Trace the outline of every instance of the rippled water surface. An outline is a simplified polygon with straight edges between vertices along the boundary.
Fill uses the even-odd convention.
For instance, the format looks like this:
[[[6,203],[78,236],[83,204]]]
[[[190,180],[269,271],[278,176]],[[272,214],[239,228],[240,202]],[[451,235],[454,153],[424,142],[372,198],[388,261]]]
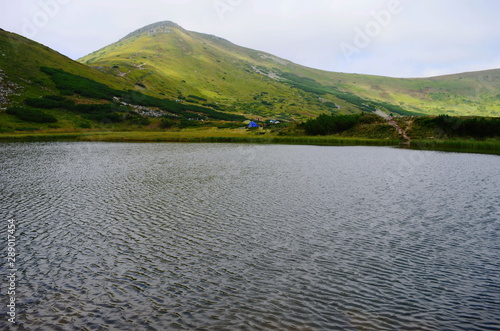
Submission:
[[[16,292],[18,319],[17,328],[31,330],[443,330],[496,330],[500,329],[500,160],[499,156],[414,151],[388,148],[204,144],[28,143],[0,143],[0,214],[5,238],[8,218],[17,220],[18,282]],[[0,283],[5,307],[7,280]],[[3,307],[0,329],[9,324]]]

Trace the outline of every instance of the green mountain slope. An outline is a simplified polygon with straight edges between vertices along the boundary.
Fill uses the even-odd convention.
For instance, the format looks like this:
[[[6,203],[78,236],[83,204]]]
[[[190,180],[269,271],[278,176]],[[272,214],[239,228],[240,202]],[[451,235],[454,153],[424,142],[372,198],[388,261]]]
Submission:
[[[12,102],[17,102],[29,97],[36,97],[56,91],[55,86],[49,77],[40,70],[42,66],[61,69],[67,72],[101,82],[113,88],[122,89],[130,87],[129,83],[119,80],[73,60],[45,46],[23,37],[0,29],[0,74],[2,77],[1,83],[5,91],[2,95],[7,98]]]
[[[60,91],[51,77],[42,71],[40,67],[48,67],[60,69],[91,81],[98,81],[112,88],[123,90],[129,87],[126,83],[68,58],[45,46],[13,33],[0,30],[0,132],[7,132],[17,130],[31,130],[66,128],[75,128],[89,125],[89,121],[78,114],[56,107],[54,109],[34,110],[24,102],[28,99],[38,99],[46,96],[59,95]],[[81,103],[103,103],[97,98],[82,98],[76,95],[74,99],[79,98]],[[9,113],[5,112],[8,107],[22,108]],[[17,112],[17,116],[12,115]]]
[[[128,80],[123,80],[72,60],[40,44],[15,34],[0,30],[0,132],[51,130],[58,131],[89,129],[109,130],[154,129],[167,126],[184,121],[202,120],[221,121],[244,121],[245,117],[232,113],[224,113],[214,107],[205,107],[201,105],[177,102],[164,96],[155,97],[139,92],[142,88]]]
[[[301,66],[267,53],[241,47],[215,36],[187,31],[173,22],[160,22],[135,31],[117,42],[93,53],[76,62],[45,46],[15,34],[0,30],[0,132],[34,131],[103,130],[154,130],[172,127],[188,127],[195,123],[220,127],[236,127],[242,124],[223,124],[222,121],[240,122],[247,118],[273,119],[302,121],[322,114],[345,114],[371,112],[377,109],[402,115],[421,114],[500,116],[500,70],[494,70],[421,79],[406,79],[328,72]]]
[[[402,114],[438,114],[496,116],[500,115],[500,69],[480,72],[421,79],[406,79],[327,72],[301,66],[267,53],[238,46],[218,37],[186,30],[174,23],[166,21],[149,25],[132,33],[115,43],[79,59],[79,61],[140,87],[144,93],[169,96],[201,103],[221,105],[247,115],[288,119],[302,119],[324,113],[356,113],[362,111],[370,111],[376,108]]]

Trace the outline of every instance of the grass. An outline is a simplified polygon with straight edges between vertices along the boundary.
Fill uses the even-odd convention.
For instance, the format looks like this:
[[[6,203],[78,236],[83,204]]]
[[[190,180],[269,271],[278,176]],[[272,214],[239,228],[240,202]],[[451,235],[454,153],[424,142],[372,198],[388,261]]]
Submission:
[[[5,75],[7,80],[11,81],[19,87],[14,94],[9,97],[14,104],[18,103],[27,98],[37,98],[43,95],[50,94],[55,88],[54,84],[47,75],[40,71],[40,67],[44,66],[62,69],[67,72],[85,77],[102,83],[116,89],[125,89],[131,86],[130,83],[125,82],[114,77],[100,72],[68,58],[56,52],[45,46],[18,35],[0,30],[0,48],[1,52],[0,61],[0,68]]]
[[[266,134],[256,134],[241,130],[207,130],[201,131],[197,130],[187,131],[156,131],[148,132],[140,131],[116,132],[112,131],[104,132],[57,132],[5,134],[0,134],[0,141],[96,141],[119,142],[204,142],[245,143],[284,144],[323,145],[342,146],[357,146],[361,145],[370,146],[398,146],[399,140],[377,139],[344,137],[326,136],[281,136]]]
[[[500,87],[500,70],[496,70],[432,78],[408,79],[328,72],[305,67],[282,60],[265,53],[238,46],[207,35],[171,28],[171,33],[152,35],[143,31],[130,38],[126,38],[80,59],[82,63],[101,67],[110,74],[128,73],[123,79],[142,84],[146,87],[145,92],[154,93],[164,92],[171,96],[184,95],[194,95],[211,103],[216,103],[249,116],[276,117],[280,112],[300,120],[331,112],[328,102],[340,105],[341,109],[332,109],[337,113],[347,114],[376,108],[387,108],[391,112],[409,115],[413,113],[494,116],[500,116],[500,99],[497,92]]]
[[[450,139],[444,140],[432,140],[429,139],[425,140],[415,140],[411,142],[411,149],[426,150],[444,151],[453,152],[476,153],[500,155],[500,140],[496,139],[482,140]]]
[[[21,133],[0,133],[0,141],[7,142],[55,141],[119,142],[128,142],[201,143],[235,143],[268,144],[309,145],[332,146],[400,146],[400,139],[376,139],[357,137],[319,136],[281,136],[273,134],[260,132],[251,132],[239,129],[188,129],[177,131],[95,131],[91,130],[70,132],[60,132],[52,131]],[[500,140],[496,139],[479,140],[463,139],[444,140],[434,139],[413,140],[410,149],[471,153],[479,153],[500,155]]]

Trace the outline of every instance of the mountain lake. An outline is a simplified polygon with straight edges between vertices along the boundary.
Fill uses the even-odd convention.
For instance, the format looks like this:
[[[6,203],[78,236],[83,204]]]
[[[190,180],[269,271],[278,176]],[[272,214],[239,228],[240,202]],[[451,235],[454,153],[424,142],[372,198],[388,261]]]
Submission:
[[[500,156],[409,150],[386,147],[344,147],[232,144],[39,142],[35,143],[0,143],[0,207],[4,257],[2,275],[15,275],[15,324],[9,321],[9,279],[3,277],[0,329],[27,330],[500,330]],[[15,247],[15,263],[7,264],[7,247]],[[8,224],[15,224],[14,239],[8,241]]]

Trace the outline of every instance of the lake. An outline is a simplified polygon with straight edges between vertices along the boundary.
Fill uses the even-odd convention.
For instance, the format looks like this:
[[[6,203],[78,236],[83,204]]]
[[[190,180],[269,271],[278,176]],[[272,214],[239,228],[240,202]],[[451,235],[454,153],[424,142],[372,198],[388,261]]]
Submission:
[[[16,223],[16,323],[28,330],[498,330],[500,326],[500,156],[450,153],[379,147],[332,147],[272,145],[48,142],[44,143],[0,143],[0,216],[3,223],[4,261],[7,255],[7,222],[11,219]],[[1,329],[12,324],[7,321],[8,282],[3,276]],[[6,262],[2,264],[2,274],[8,274]]]

